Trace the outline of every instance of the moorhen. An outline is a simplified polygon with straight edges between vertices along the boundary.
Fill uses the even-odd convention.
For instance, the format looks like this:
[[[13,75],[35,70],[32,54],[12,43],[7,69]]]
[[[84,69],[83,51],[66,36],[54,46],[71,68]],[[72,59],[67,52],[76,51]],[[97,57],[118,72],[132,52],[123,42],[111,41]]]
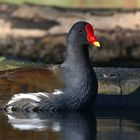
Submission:
[[[66,57],[64,62],[60,65],[55,66],[47,68],[41,68],[37,67],[29,68],[22,68],[15,70],[11,70],[4,73],[0,74],[0,84],[6,84],[13,87],[11,92],[14,93],[21,92],[14,95],[10,101],[5,105],[5,110],[8,112],[23,110],[30,111],[38,111],[43,110],[48,111],[77,110],[81,110],[90,109],[94,103],[98,89],[98,85],[96,75],[94,71],[90,62],[88,49],[90,45],[97,46],[95,47],[100,47],[100,43],[96,40],[92,26],[88,23],[83,21],[79,21],[73,25],[68,34],[67,38]],[[25,92],[28,92],[27,95]],[[24,91],[25,89],[28,91]],[[24,93],[20,93],[23,91]],[[41,92],[44,91],[46,92]]]

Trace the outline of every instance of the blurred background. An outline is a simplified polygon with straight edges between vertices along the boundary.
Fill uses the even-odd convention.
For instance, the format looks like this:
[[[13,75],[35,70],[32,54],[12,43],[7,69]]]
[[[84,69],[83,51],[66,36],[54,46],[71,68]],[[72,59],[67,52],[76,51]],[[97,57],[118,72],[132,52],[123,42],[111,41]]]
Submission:
[[[1,69],[7,69],[19,67],[25,65],[34,63],[45,64],[58,64],[63,62],[65,55],[66,39],[66,35],[72,25],[76,22],[80,20],[84,20],[91,23],[94,27],[95,33],[102,46],[103,47],[99,49],[95,48],[90,49],[90,54],[91,60],[94,66],[101,67],[140,67],[140,40],[139,42],[140,34],[140,9],[140,0],[59,0],[15,0],[0,0],[0,65]]]
[[[139,8],[140,6],[140,0],[59,0],[61,1],[55,0],[38,0],[40,1],[36,0],[0,0],[3,2],[13,3],[18,4],[22,4],[26,2],[37,4],[47,5],[51,5],[67,7],[83,7],[100,8]]]

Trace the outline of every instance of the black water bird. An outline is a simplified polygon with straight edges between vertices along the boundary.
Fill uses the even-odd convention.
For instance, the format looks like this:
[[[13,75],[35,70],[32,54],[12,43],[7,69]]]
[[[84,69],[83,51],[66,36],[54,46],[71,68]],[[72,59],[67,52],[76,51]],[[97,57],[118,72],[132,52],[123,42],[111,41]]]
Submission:
[[[91,24],[81,21],[74,24],[70,30],[67,36],[67,40],[66,55],[65,61],[60,65],[55,66],[47,68],[35,67],[22,68],[14,70],[8,71],[0,75],[0,84],[5,82],[5,83],[9,84],[9,87],[15,87],[12,89],[12,93],[19,93],[14,95],[10,101],[6,104],[5,109],[8,112],[20,110],[34,111],[45,110],[51,111],[70,110],[79,110],[90,109],[93,105],[97,94],[98,86],[96,75],[94,71],[90,62],[89,55],[89,51],[88,49],[90,45],[97,46],[95,47],[100,47],[99,43],[96,39],[94,35],[94,31]]]

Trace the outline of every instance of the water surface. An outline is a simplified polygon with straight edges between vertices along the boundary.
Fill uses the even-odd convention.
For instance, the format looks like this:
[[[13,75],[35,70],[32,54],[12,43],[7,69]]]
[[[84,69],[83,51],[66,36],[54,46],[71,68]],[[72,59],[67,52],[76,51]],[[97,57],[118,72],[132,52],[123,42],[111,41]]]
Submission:
[[[135,111],[103,110],[99,110],[94,113],[78,113],[74,112],[68,113],[49,113],[45,112],[35,113],[20,112],[12,114],[9,114],[5,115],[3,111],[0,114],[0,139],[3,140],[18,140],[16,139],[25,140],[80,140],[140,140],[140,113],[139,111]]]

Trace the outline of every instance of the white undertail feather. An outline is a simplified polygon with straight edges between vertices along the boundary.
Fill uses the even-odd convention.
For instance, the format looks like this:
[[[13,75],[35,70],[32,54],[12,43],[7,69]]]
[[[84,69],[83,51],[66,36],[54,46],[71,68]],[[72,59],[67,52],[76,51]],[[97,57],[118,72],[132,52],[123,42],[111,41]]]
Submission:
[[[35,101],[36,102],[40,102],[40,98],[38,96],[37,97],[38,93],[29,93],[27,94],[21,93],[17,94],[16,93],[8,103],[8,105],[9,105],[20,100],[25,99],[30,99]]]

